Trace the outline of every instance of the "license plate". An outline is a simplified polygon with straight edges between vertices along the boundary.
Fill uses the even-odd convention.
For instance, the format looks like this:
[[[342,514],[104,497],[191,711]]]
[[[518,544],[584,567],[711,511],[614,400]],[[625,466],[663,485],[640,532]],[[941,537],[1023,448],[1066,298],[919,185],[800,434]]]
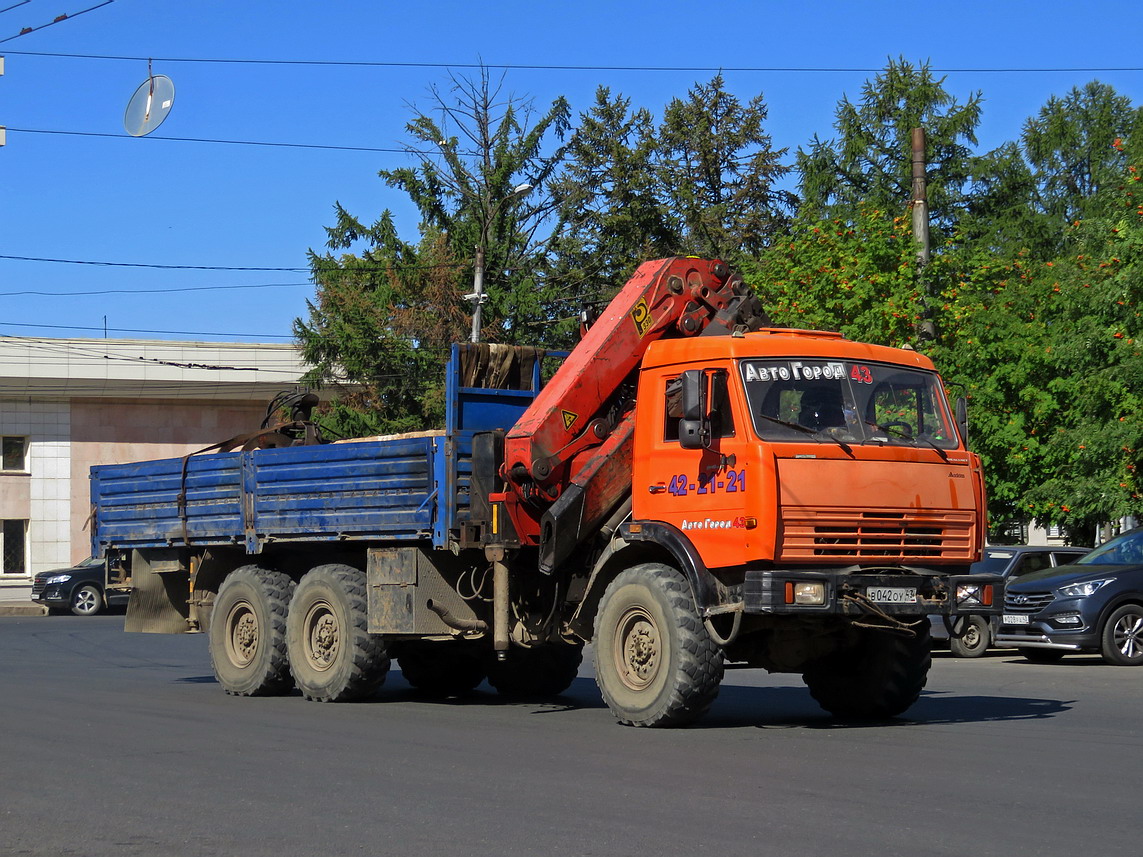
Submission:
[[[869,587],[866,594],[870,601],[875,603],[898,604],[906,604],[917,603],[917,590],[913,587]]]
[[[1002,618],[1002,623],[1008,625],[1028,625],[1030,622],[1030,618],[1028,615],[1020,614],[1004,614]]]

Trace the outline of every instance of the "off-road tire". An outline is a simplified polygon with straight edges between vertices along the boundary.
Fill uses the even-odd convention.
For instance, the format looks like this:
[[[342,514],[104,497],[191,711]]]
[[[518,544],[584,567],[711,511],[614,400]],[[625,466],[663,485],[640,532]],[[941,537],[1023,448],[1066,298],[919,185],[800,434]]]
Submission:
[[[1051,664],[1059,662],[1066,655],[1066,650],[1027,647],[1017,649],[1018,653],[1031,663],[1042,664]]]
[[[1133,604],[1127,604],[1116,609],[1105,622],[1101,636],[1101,655],[1104,661],[1112,665],[1127,666],[1143,666],[1143,607]]]
[[[367,632],[367,594],[365,573],[346,565],[330,564],[313,568],[302,577],[291,603],[286,625],[287,647],[294,681],[306,699],[322,702],[344,702],[361,700],[374,695],[383,683],[391,663],[382,639]]]
[[[396,651],[396,658],[405,680],[412,686],[426,695],[442,697],[463,695],[471,691],[485,679],[486,675],[480,653],[474,644],[462,641],[414,641],[401,644]]]
[[[977,658],[984,655],[991,644],[991,628],[988,620],[979,616],[970,616],[963,619],[964,624],[963,631],[960,636],[951,636],[949,642],[951,653],[955,656],[965,658]]]
[[[245,565],[230,573],[219,590],[208,635],[212,666],[217,680],[228,694],[239,696],[269,696],[286,694],[293,686],[286,647],[286,618],[295,583],[287,574]]]
[[[486,663],[489,684],[502,696],[515,699],[544,699],[557,696],[569,688],[576,677],[582,660],[582,646],[556,643],[543,645],[532,648],[512,647],[503,661],[491,657]]]
[[[623,571],[609,585],[603,594],[595,620],[593,643],[596,679],[604,700],[620,722],[629,726],[674,727],[688,725],[704,715],[716,698],[724,672],[722,651],[711,639],[698,612],[688,582],[678,570],[660,563],[645,563]]]
[[[97,585],[88,582],[76,588],[71,595],[70,609],[73,614],[79,616],[94,616],[101,612],[104,606],[103,593]]]
[[[901,714],[916,702],[925,686],[931,663],[929,623],[925,619],[913,626],[914,635],[893,632],[862,629],[856,643],[813,664],[803,673],[803,680],[820,706],[837,718],[851,720],[879,720],[891,718]]]

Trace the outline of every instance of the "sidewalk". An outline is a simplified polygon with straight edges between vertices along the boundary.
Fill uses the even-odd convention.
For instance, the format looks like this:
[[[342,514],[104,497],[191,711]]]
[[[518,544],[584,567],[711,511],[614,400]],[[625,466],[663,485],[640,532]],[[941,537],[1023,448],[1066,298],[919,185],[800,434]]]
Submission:
[[[22,583],[14,586],[8,585],[0,586],[0,617],[13,616],[40,616],[47,615],[47,608],[30,600],[31,588],[30,583]]]

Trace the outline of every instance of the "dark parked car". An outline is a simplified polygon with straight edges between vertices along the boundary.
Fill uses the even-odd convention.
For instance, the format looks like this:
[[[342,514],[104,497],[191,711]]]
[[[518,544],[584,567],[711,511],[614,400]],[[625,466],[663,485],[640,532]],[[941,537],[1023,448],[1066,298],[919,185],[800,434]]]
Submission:
[[[1028,660],[1042,662],[1056,661],[1068,652],[1099,653],[1108,664],[1143,666],[1143,528],[1136,528],[1108,542],[1069,565],[1028,574],[1007,585],[1000,630],[996,637],[996,646],[1017,648]]]
[[[125,589],[106,589],[105,560],[89,558],[73,567],[41,572],[34,576],[31,599],[52,609],[70,609],[72,613],[82,616],[96,615],[106,607],[126,605],[130,594]]]
[[[1001,574],[1009,583],[1027,574],[1068,564],[1090,552],[1090,548],[1017,545],[989,547],[984,548],[982,560],[971,565],[971,573]],[[937,641],[948,640],[951,652],[958,657],[981,657],[991,645],[1000,625],[999,617],[967,617],[954,624],[954,635],[950,635],[941,616],[930,617],[932,640]]]

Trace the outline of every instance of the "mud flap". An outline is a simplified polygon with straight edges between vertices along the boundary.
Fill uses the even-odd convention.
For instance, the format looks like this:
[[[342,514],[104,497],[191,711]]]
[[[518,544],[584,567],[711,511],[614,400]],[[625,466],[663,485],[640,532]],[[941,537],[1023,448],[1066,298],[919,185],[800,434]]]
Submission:
[[[143,552],[134,550],[132,561],[132,591],[128,606],[124,629],[128,632],[159,633],[188,633],[191,629],[189,621],[189,571],[182,560],[178,549],[156,549]]]

